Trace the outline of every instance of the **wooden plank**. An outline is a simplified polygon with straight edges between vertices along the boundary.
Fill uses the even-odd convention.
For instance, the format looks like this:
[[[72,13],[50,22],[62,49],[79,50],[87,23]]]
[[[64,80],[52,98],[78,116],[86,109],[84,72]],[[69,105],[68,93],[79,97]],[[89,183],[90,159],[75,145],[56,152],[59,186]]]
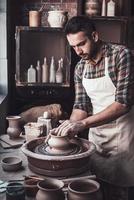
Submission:
[[[20,138],[10,139],[9,136],[6,134],[2,135],[0,137],[2,147],[6,149],[9,148],[15,148],[20,146],[24,143],[25,139],[25,137],[23,136],[18,137]]]

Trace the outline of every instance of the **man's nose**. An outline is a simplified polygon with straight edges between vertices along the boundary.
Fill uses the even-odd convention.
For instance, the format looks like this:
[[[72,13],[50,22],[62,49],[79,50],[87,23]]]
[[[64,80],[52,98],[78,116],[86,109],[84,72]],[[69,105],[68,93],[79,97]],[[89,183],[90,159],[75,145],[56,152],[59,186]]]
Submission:
[[[75,49],[75,50],[77,54],[77,55],[81,55],[82,51],[82,49],[81,48],[76,46]]]

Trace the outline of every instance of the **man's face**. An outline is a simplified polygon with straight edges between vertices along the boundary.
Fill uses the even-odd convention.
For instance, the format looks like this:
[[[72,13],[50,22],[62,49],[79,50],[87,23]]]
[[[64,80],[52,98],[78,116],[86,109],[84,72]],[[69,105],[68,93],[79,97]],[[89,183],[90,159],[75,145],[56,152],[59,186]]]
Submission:
[[[70,45],[75,51],[77,55],[86,60],[91,59],[93,55],[95,44],[94,40],[93,39],[89,39],[85,34],[85,33],[81,31],[82,32],[80,32],[73,34],[72,33],[67,35],[67,39]]]

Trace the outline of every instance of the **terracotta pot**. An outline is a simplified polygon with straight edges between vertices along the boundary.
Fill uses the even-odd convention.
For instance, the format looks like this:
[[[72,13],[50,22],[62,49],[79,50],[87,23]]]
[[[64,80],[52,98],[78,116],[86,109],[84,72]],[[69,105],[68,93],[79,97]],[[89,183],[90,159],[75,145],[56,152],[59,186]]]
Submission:
[[[62,189],[64,185],[64,184],[61,180],[53,179],[46,179],[44,180],[39,182],[37,185],[39,189],[36,195],[36,200],[63,200],[65,199],[64,192],[63,193]]]
[[[20,123],[21,117],[19,116],[9,116],[5,118],[8,120],[9,125],[7,129],[7,133],[11,139],[16,138],[18,138],[20,136],[22,129],[21,131]]]
[[[78,180],[71,182],[68,186],[68,190],[67,194],[68,200],[75,200],[73,199],[82,200],[98,200],[100,199],[100,195],[99,190],[100,186],[99,183],[93,180],[87,179],[83,180]]]

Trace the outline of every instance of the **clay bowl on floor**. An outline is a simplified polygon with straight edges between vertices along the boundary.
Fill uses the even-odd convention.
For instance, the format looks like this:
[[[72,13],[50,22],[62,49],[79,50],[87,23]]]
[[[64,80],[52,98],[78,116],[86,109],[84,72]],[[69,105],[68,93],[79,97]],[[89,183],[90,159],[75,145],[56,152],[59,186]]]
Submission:
[[[68,186],[67,199],[70,200],[75,200],[73,199],[82,200],[88,200],[92,199],[99,200],[101,196],[100,195],[100,190],[99,192],[100,185],[99,183],[93,180],[87,179],[83,180],[76,180],[71,182]]]
[[[9,157],[7,157],[3,158],[1,162],[3,170],[6,171],[15,171],[19,170],[22,166],[22,161],[19,157],[13,156]]]

